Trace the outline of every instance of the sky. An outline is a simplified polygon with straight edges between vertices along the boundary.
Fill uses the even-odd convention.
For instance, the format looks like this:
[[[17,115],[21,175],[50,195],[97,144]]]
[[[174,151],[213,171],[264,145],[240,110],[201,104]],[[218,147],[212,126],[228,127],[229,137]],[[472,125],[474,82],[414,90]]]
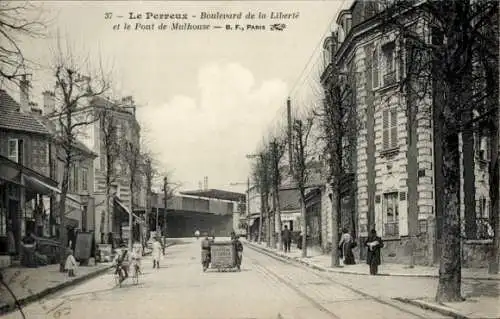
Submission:
[[[42,3],[44,15],[51,18],[47,37],[23,42],[22,47],[28,57],[40,66],[33,74],[32,100],[41,104],[41,91],[53,88],[53,78],[49,69],[57,38],[70,44],[73,51],[88,58],[89,64],[98,65],[101,60],[107,70],[111,70],[115,95],[132,95],[138,106],[138,119],[142,127],[142,136],[156,156],[161,171],[171,171],[171,179],[180,184],[183,190],[198,189],[198,183],[208,176],[208,187],[236,191],[245,191],[251,164],[245,155],[254,153],[277,112],[284,107],[288,95],[295,86],[310,57],[326,35],[343,1],[230,1],[220,2],[198,1],[169,2],[155,1],[121,1],[105,2],[55,1]],[[158,30],[158,23],[172,24],[171,20],[154,21],[156,30],[133,30],[137,21],[150,25],[150,20],[129,20],[129,14],[147,13],[188,13],[188,23],[218,25],[224,28],[207,30]],[[199,19],[202,12],[217,13],[266,13],[267,19],[247,21],[213,20]],[[225,30],[226,24],[263,25],[269,30],[270,23],[285,22],[286,28],[282,31],[242,30]],[[298,18],[287,20],[269,20],[271,12],[298,13]],[[131,23],[131,30],[123,30],[124,22]],[[113,13],[112,19],[105,19],[105,12]],[[112,30],[118,23],[121,30]]]

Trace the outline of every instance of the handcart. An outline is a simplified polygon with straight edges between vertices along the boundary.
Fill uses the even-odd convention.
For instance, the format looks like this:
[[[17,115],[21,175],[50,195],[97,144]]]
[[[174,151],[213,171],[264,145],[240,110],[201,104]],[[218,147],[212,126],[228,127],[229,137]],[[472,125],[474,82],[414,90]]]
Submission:
[[[211,263],[210,268],[215,269],[218,271],[231,271],[235,270],[240,271],[240,270],[237,258],[237,253],[233,242],[229,241],[222,241],[220,242],[213,242],[211,245]]]

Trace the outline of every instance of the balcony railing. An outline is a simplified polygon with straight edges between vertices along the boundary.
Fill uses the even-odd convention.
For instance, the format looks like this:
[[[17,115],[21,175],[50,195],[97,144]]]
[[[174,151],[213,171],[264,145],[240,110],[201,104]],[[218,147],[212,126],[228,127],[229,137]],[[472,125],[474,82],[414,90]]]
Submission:
[[[398,237],[399,235],[399,223],[397,222],[392,222],[390,223],[385,223],[384,226],[384,236],[387,237]]]

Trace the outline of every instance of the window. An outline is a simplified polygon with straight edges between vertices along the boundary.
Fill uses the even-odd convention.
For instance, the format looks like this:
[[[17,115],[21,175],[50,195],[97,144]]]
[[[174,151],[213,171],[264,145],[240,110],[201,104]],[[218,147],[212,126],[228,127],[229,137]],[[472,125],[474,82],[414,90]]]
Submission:
[[[396,236],[400,233],[398,228],[399,224],[398,196],[398,192],[388,193],[384,194],[383,210],[384,230],[384,236]]]
[[[379,54],[378,45],[376,44],[372,54],[372,87],[373,89],[378,88],[380,84],[379,81],[379,74],[380,70],[379,69]]]
[[[88,169],[86,168],[82,168],[81,172],[82,178],[82,184],[81,182],[82,187],[82,191],[88,191]]]
[[[78,192],[79,191],[78,182],[79,180],[78,167],[79,166],[75,165],[73,167],[73,190],[74,192]]]
[[[0,236],[7,236],[7,212],[6,208],[0,206]],[[0,194],[4,195],[1,193],[0,193]]]
[[[481,196],[479,200],[479,216],[477,217],[482,218],[489,218],[488,205],[486,198],[483,196]]]
[[[483,134],[476,134],[475,139],[475,143],[476,155],[479,160],[486,161],[490,160],[489,147],[488,148],[489,141],[488,137]]]
[[[388,43],[387,43],[382,46],[383,78],[382,78],[384,86],[390,85],[396,83],[396,68],[395,47],[395,42],[393,41]]]
[[[397,116],[398,114],[396,106],[391,108],[387,108],[383,110],[383,150],[387,150],[395,148],[398,146],[397,135],[397,123],[398,125]]]
[[[22,139],[9,139],[8,142],[8,155],[7,157],[11,160],[20,164],[24,164],[23,158],[24,144]]]

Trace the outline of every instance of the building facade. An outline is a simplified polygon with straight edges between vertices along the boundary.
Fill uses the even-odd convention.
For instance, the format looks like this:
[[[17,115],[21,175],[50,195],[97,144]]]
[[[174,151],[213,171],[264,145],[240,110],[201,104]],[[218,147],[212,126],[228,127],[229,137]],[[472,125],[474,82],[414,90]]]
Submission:
[[[378,4],[373,1],[355,1],[349,9],[340,12],[337,20],[338,30],[324,42],[325,55],[328,60],[322,79],[325,90],[341,82],[351,90],[352,97],[351,104],[357,116],[354,140],[349,135],[345,144],[355,145],[348,161],[354,163],[347,171],[351,173],[343,187],[351,199],[346,209],[354,214],[355,230],[362,241],[373,228],[386,240],[386,247],[383,251],[386,262],[407,262],[409,258],[408,242],[411,229],[415,229],[418,242],[415,252],[416,262],[423,264],[431,264],[436,261],[439,237],[439,225],[440,214],[436,212],[435,175],[436,150],[434,144],[432,109],[433,105],[432,92],[429,97],[417,100],[410,99],[400,89],[400,82],[404,77],[409,64],[399,34],[388,29],[382,32],[378,21],[372,18],[378,13]],[[474,172],[475,204],[472,222],[481,225],[491,218],[489,201],[488,164],[488,136],[474,134],[476,148],[472,167],[461,167],[463,186],[465,178],[464,172],[470,170]],[[471,256],[483,252],[482,248],[473,248],[466,245],[463,251]],[[420,19],[414,21],[417,32],[423,34],[426,29]],[[482,233],[469,239],[482,239],[491,240],[492,235]],[[462,220],[466,219],[466,210],[463,204],[461,210]],[[410,217],[418,215],[418,225],[411,224],[416,219]],[[462,197],[471,196],[469,192],[464,192],[462,187]],[[415,113],[408,112],[417,109]]]
[[[131,185],[131,173],[128,163],[131,145],[136,153],[140,152],[140,127],[136,118],[134,102],[130,96],[118,101],[111,101],[101,97],[95,97],[88,101],[83,101],[78,111],[73,114],[76,122],[88,122],[88,124],[80,126],[77,135],[78,142],[91,151],[94,155],[92,166],[92,185],[86,185],[93,188],[93,204],[95,235],[97,243],[106,243],[110,241],[109,235],[111,232],[114,243],[121,241],[123,226],[128,226],[128,215],[134,211],[144,209],[145,205],[145,194],[141,184],[142,179],[138,169],[135,173],[136,177],[134,185]],[[111,178],[111,192],[108,206],[106,195],[106,158],[105,133],[106,125],[112,125],[113,131],[111,141],[116,152]],[[44,108],[47,114],[53,114],[56,109],[55,96],[53,92],[44,92]],[[58,127],[58,115],[49,118]],[[115,205],[116,201],[115,198],[123,205]],[[103,118],[110,119],[107,123]],[[127,209],[123,213],[123,207]]]
[[[29,231],[41,237],[49,231],[49,215],[43,205],[43,198],[49,196],[58,183],[50,178],[50,156],[53,147],[50,132],[31,111],[33,104],[29,104],[29,82],[23,78],[21,85],[20,103],[16,102],[6,91],[0,89],[0,108],[2,115],[0,119],[0,253],[3,265],[9,265],[11,260],[7,255],[15,256],[19,254],[21,240]]]

